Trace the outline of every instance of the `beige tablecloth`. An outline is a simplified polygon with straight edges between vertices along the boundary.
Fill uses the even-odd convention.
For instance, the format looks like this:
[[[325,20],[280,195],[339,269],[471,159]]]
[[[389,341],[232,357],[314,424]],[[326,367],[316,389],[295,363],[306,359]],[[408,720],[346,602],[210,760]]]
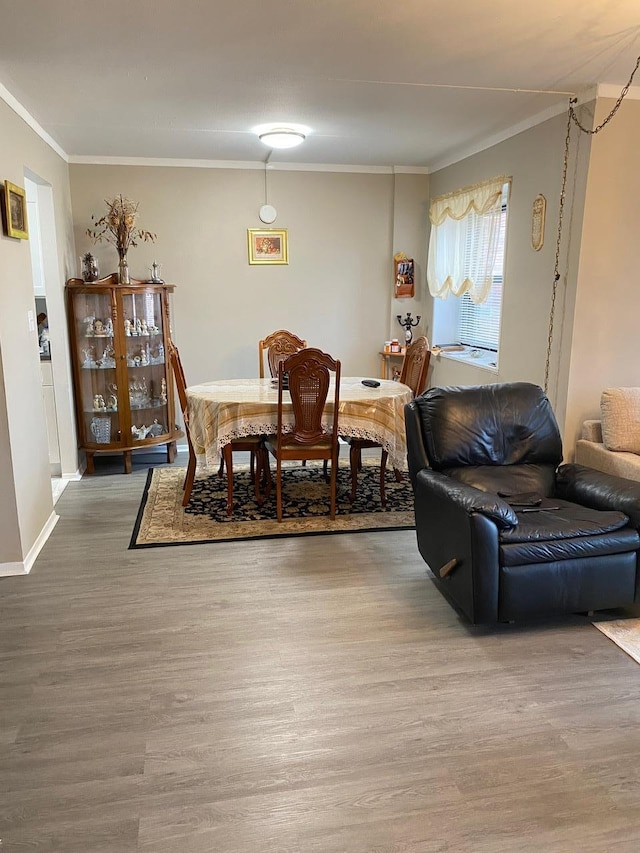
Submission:
[[[221,380],[192,386],[187,389],[191,439],[200,464],[211,466],[218,465],[222,448],[233,439],[254,435],[274,435],[277,429],[277,385],[271,378],[256,379]],[[404,405],[412,399],[412,392],[408,386],[392,380],[382,380],[378,389],[362,385],[362,377],[342,377],[340,385],[339,418],[339,431],[341,435],[369,439],[378,443],[388,452],[392,466],[403,471],[407,469],[404,418]],[[333,390],[331,386],[325,411],[327,429],[331,427],[333,411]],[[293,426],[293,414],[285,411],[285,430]]]

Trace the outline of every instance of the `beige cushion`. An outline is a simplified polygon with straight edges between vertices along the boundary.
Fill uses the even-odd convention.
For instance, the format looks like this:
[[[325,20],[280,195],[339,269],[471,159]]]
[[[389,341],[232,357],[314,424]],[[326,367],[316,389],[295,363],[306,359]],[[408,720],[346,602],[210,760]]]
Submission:
[[[593,442],[602,443],[602,424],[600,420],[586,420],[583,422],[581,439]]]
[[[640,454],[640,388],[610,388],[604,390],[601,397],[601,404],[603,443],[608,450],[628,452]]]

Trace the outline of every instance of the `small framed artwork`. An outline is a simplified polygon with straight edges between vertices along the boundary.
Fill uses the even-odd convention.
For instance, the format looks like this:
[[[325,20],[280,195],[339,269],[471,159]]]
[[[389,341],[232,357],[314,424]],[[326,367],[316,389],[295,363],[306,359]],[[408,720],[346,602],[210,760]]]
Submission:
[[[268,264],[288,264],[288,234],[287,229],[248,229],[248,246],[249,264],[263,265]]]
[[[7,236],[22,239],[28,239],[28,232],[26,198],[25,190],[9,181],[5,181],[4,188],[4,208],[6,231]]]
[[[531,243],[532,247],[535,251],[539,251],[542,247],[544,243],[544,237],[546,210],[546,197],[540,193],[535,199],[533,203],[532,216],[532,222]]]

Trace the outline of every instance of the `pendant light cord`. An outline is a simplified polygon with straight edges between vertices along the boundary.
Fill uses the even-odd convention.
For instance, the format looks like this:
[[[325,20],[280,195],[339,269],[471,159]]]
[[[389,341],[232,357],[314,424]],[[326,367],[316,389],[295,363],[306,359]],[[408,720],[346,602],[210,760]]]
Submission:
[[[560,279],[559,271],[567,177],[572,123],[576,125],[581,132],[592,136],[597,134],[611,121],[618,111],[632,84],[634,77],[640,66],[640,56],[638,56],[633,70],[614,106],[604,120],[596,128],[588,129],[580,122],[573,106],[577,103],[577,98],[572,98],[569,102],[565,140],[564,158],[559,207],[554,270],[554,277],[552,289],[544,379],[544,392],[548,392],[551,353],[553,341],[555,310],[558,283]]]

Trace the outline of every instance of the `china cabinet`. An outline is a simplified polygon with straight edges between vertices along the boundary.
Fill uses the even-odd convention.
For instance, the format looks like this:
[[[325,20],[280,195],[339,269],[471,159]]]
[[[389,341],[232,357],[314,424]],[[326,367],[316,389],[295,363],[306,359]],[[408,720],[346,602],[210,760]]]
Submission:
[[[119,285],[116,273],[92,283],[74,277],[67,282],[67,300],[79,443],[87,457],[87,474],[94,471],[93,457],[95,453],[123,452],[125,474],[132,470],[131,454],[134,449],[166,443],[168,462],[174,462],[176,452],[176,439],[184,435],[175,425],[174,386],[168,358],[170,331],[168,298],[174,286],[135,280],[126,285]]]

